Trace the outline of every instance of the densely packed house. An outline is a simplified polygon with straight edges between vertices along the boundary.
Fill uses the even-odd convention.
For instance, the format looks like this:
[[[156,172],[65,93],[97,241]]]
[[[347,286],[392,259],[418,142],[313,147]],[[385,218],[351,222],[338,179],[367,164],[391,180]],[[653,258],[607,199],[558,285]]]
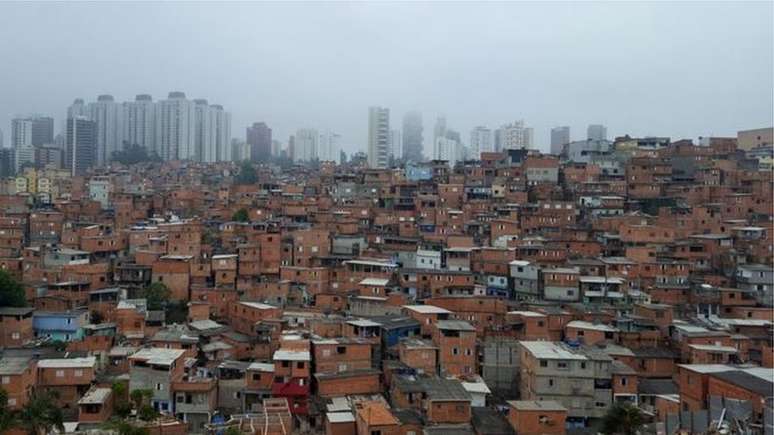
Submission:
[[[434,161],[378,170],[359,165],[253,166],[257,183],[238,184],[239,164],[175,162],[114,165],[76,177],[32,168],[3,184],[0,205],[0,268],[23,285],[27,305],[0,307],[0,378],[9,410],[21,410],[41,392],[54,392],[69,433],[101,428],[140,390],[155,414],[145,419],[134,409],[125,420],[154,434],[258,434],[323,433],[330,435],[505,434],[532,435],[594,431],[612,408],[625,403],[639,409],[647,431],[703,433],[717,425],[720,409],[734,430],[762,433],[771,429],[774,368],[772,345],[772,171],[736,145],[736,138],[710,138],[698,146],[689,141],[657,142],[624,137],[593,153],[581,142],[568,145],[560,157],[523,149],[481,154],[480,160],[461,162]],[[33,185],[46,176],[46,192],[14,188]]]

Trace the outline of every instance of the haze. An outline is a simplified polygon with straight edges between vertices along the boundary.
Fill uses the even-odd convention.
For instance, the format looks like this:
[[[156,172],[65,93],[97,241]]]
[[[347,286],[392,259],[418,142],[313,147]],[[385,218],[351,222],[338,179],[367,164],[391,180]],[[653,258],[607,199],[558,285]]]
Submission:
[[[399,128],[404,111],[415,109],[423,111],[426,155],[435,116],[445,113],[450,128],[460,131],[465,142],[473,125],[497,126],[520,118],[535,129],[537,147],[547,151],[551,126],[571,125],[573,139],[583,138],[587,123],[607,124],[610,137],[627,133],[634,135],[663,135],[678,139],[703,135],[736,136],[736,130],[770,126],[773,116],[774,73],[772,19],[772,2],[744,3],[517,3],[146,3],[2,3],[0,7],[0,124],[8,144],[11,118],[16,114],[39,113],[53,116],[60,130],[67,106],[78,96],[93,102],[98,94],[111,93],[118,101],[131,100],[138,93],[150,93],[156,101],[175,89],[222,105],[233,114],[232,136],[244,139],[244,128],[255,121],[266,121],[274,130],[274,138],[284,142],[300,126],[339,131],[345,151],[366,150],[368,105],[389,106],[393,128]]]

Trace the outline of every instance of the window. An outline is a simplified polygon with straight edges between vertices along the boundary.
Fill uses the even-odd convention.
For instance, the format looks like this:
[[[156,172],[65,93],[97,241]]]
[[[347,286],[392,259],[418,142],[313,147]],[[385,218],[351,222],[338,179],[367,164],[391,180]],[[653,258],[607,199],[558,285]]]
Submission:
[[[621,380],[621,384],[622,386],[626,386],[628,382],[626,377],[622,377]]]
[[[554,382],[553,379],[549,379],[548,382],[549,386],[554,386]]]
[[[558,361],[556,364],[557,368],[560,369],[567,369],[568,367],[568,363],[563,361]]]
[[[7,402],[8,405],[11,406],[15,406],[17,403],[17,399],[15,398],[9,398]]]
[[[288,361],[282,361],[282,366],[283,368],[287,368],[290,367],[290,362]]]
[[[603,402],[595,402],[595,406],[598,407],[606,407],[607,405]]]
[[[580,363],[581,369],[586,369],[586,364],[585,362],[582,362]]]
[[[56,376],[56,377],[60,378],[64,377],[64,370],[57,370],[55,374]]]
[[[156,389],[157,391],[161,391],[162,389],[162,385],[161,383],[157,383],[156,385]]]
[[[2,379],[2,384],[9,384],[10,382],[10,377],[8,376],[3,376]]]
[[[297,368],[299,369],[303,369],[305,367],[305,363],[303,362],[298,362],[297,364]]]
[[[77,377],[82,377],[83,375],[83,370],[78,369],[80,370],[74,370],[74,376]]]
[[[254,373],[252,377],[253,380],[256,381],[260,381],[261,377],[262,376],[258,373]]]
[[[453,348],[452,349],[452,355],[458,355],[459,353],[459,349],[455,347]]]
[[[548,364],[547,360],[540,360],[540,367],[547,367],[548,365]]]

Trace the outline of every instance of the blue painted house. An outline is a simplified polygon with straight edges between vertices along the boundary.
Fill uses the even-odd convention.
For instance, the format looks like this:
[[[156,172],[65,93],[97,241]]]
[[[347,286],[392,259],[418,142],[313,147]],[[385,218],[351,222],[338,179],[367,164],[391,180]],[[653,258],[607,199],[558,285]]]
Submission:
[[[401,316],[379,316],[370,318],[374,321],[381,324],[381,334],[383,347],[386,349],[399,343],[401,338],[416,337],[420,335],[421,331],[420,323],[413,318]]]
[[[35,337],[68,342],[82,339],[84,335],[84,326],[89,323],[88,311],[84,310],[75,310],[77,311],[57,312],[37,312],[33,313],[33,329]]]

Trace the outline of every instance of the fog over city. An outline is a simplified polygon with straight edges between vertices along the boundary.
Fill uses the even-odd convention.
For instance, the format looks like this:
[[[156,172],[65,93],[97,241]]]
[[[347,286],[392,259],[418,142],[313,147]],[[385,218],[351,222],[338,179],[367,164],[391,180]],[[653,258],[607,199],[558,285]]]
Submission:
[[[170,91],[184,91],[188,98],[207,98],[210,104],[222,104],[232,115],[232,137],[243,139],[247,125],[264,120],[273,130],[275,139],[283,142],[299,128],[331,129],[340,134],[344,151],[367,150],[368,106],[390,107],[391,121],[397,129],[406,110],[423,112],[426,155],[435,117],[445,114],[449,127],[461,132],[464,142],[475,125],[497,126],[521,119],[535,130],[534,146],[547,152],[551,127],[571,125],[573,139],[584,138],[587,124],[606,124],[611,138],[623,134],[696,138],[700,136],[735,136],[737,131],[772,124],[774,83],[772,2],[684,3],[530,3],[173,3],[0,3],[0,127],[7,141],[12,117],[34,113],[55,117],[55,131],[61,132],[67,108],[76,97],[94,102],[99,94],[111,94],[119,101],[132,101],[136,94],[151,94],[154,100],[165,99]]]

